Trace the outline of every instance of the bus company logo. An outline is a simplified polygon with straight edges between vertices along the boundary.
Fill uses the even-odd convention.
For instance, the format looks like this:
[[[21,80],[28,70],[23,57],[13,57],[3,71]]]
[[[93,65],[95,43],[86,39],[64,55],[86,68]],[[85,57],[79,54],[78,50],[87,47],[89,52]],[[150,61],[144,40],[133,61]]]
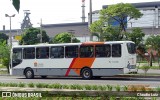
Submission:
[[[11,92],[2,92],[2,97],[11,97]]]

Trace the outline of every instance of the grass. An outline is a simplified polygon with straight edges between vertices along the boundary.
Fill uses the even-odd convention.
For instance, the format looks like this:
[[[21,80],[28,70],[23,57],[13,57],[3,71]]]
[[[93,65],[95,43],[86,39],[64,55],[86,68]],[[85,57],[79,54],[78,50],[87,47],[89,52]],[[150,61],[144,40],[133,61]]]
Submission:
[[[157,90],[155,91],[160,92],[160,86],[155,89]]]
[[[6,66],[4,66],[1,64],[0,63],[0,68],[6,68]]]
[[[15,98],[9,97],[11,98],[5,98],[5,99],[1,97],[0,96],[0,100],[145,100],[144,97],[121,97],[120,99],[116,99],[116,97],[112,96],[108,96],[106,97],[102,96],[92,97],[88,97],[84,96],[83,98],[83,96],[77,97],[73,97],[75,96],[71,97],[59,96],[55,97],[46,97],[38,98],[34,98],[28,97],[30,98],[23,98],[13,97]],[[157,99],[151,99],[154,100],[159,100]]]
[[[21,82],[17,85],[20,87],[25,87],[26,85],[26,84]]]
[[[0,70],[0,75],[3,75],[8,74],[7,70]]]
[[[158,66],[153,66],[149,67],[148,65],[149,69],[159,69],[160,67]],[[143,66],[139,66],[139,69],[144,69],[144,67],[145,66],[146,67],[148,66],[146,65]]]
[[[34,83],[30,83],[29,82],[28,87],[34,88],[35,87]]]

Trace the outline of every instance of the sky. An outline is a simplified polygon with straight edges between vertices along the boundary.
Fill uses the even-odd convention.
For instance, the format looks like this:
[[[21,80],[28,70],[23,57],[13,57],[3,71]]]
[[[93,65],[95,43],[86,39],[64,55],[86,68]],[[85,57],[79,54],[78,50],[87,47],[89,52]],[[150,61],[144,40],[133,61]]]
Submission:
[[[24,18],[24,10],[30,10],[30,16],[31,22],[33,25],[33,27],[39,27],[40,25],[40,21],[42,18],[42,24],[49,24],[68,23],[80,22],[83,20],[81,19],[82,13],[82,7],[81,9],[82,4],[82,0],[20,0],[21,4],[20,5],[20,9],[19,13],[16,11],[12,5],[12,4],[11,0],[0,0],[0,30],[4,29],[3,28],[3,26],[4,24],[7,31],[10,27],[10,22],[8,17],[5,17],[5,14],[11,15],[16,14],[15,17],[11,18],[11,28],[14,29],[20,29],[20,26]],[[102,6],[105,5],[109,5],[123,2],[124,3],[134,3],[145,2],[160,1],[160,0],[92,0],[92,11],[102,9]],[[89,1],[91,0],[85,0],[85,14],[87,18],[86,19],[87,21],[89,10]]]

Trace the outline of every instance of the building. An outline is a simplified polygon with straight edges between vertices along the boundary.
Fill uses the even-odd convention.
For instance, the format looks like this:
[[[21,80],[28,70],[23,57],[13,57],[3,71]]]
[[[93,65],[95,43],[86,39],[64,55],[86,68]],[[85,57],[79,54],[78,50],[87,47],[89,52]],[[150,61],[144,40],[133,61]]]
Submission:
[[[53,24],[42,24],[42,30],[45,30],[48,36],[50,37],[54,37],[56,34],[64,32],[68,32],[71,33],[82,42],[89,41],[90,39],[89,35],[90,33],[88,29],[88,22],[78,22],[74,23],[69,23]],[[18,41],[14,40],[15,37],[21,35],[22,33],[23,32],[19,29],[12,29],[11,31],[13,38],[12,36],[13,40],[13,44],[17,42]],[[8,35],[10,34],[10,30],[1,30],[0,32],[6,33]]]
[[[88,22],[79,22],[77,23],[69,23],[55,24],[50,24],[44,25],[43,23],[42,28],[42,29],[46,31],[46,32],[50,37],[54,37],[56,34],[64,32],[68,32],[73,34],[74,36],[80,40],[82,41],[80,42],[89,41],[89,33],[90,35],[88,28]]]
[[[129,30],[134,27],[138,27],[142,28],[144,33],[147,35],[156,34],[160,34],[160,2],[144,2],[142,3],[132,3],[133,6],[140,10],[141,13],[143,13],[143,16],[140,18],[136,20],[130,20],[127,24],[127,29]],[[104,9],[108,7],[108,5],[104,5],[103,8]]]

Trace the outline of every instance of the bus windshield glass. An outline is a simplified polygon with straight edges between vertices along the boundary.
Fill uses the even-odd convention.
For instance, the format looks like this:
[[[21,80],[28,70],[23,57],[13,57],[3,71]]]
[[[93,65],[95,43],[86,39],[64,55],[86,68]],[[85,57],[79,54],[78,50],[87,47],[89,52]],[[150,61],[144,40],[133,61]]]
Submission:
[[[135,54],[136,52],[135,44],[133,43],[127,43],[127,47],[129,55],[130,54]]]
[[[20,61],[22,58],[22,49],[13,49],[13,54],[12,59],[15,60],[19,59]]]

